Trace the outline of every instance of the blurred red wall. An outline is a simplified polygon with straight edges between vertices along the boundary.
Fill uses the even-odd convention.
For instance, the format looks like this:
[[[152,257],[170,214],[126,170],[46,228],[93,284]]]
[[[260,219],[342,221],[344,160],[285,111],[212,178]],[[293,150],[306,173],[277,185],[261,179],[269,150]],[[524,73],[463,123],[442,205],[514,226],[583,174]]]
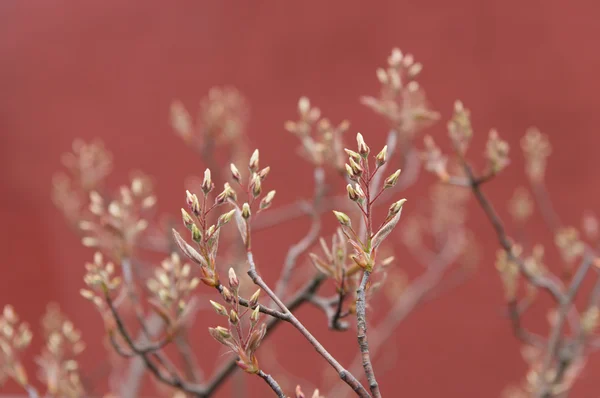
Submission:
[[[75,138],[101,137],[114,155],[117,170],[110,180],[118,185],[131,169],[140,169],[157,178],[161,211],[176,214],[181,204],[184,177],[202,172],[204,165],[173,135],[168,122],[169,103],[178,97],[192,110],[212,85],[235,84],[251,103],[250,139],[261,151],[262,163],[273,166],[269,184],[278,190],[278,203],[287,203],[304,194],[303,185],[310,182],[293,153],[297,144],[282,127],[285,120],[295,117],[296,99],[305,94],[333,121],[350,118],[353,131],[362,131],[378,148],[386,136],[383,122],[357,102],[360,95],[377,93],[376,67],[383,65],[392,46],[411,52],[426,66],[421,80],[433,104],[447,118],[454,100],[460,98],[472,111],[480,149],[487,129],[495,126],[512,145],[516,160],[511,168],[486,190],[503,211],[516,183],[524,184],[517,142],[528,126],[536,125],[549,135],[555,149],[547,182],[566,223],[579,225],[582,209],[596,206],[600,115],[598,107],[600,53],[597,49],[599,5],[591,1],[528,0],[482,1],[478,0],[243,2],[180,1],[27,1],[5,0],[0,3],[0,109],[1,253],[0,304],[12,303],[23,317],[36,327],[47,301],[58,301],[81,329],[90,347],[83,364],[90,368],[105,355],[103,347],[91,345],[103,331],[99,316],[78,296],[84,264],[90,257],[50,202],[51,176],[60,166],[59,158]],[[398,356],[396,367],[379,377],[385,395],[391,397],[496,397],[504,386],[523,377],[525,366],[503,313],[502,289],[493,266],[496,248],[491,228],[475,208],[470,224],[483,244],[483,260],[476,276],[456,291],[412,314],[393,337]],[[321,359],[301,342],[279,346],[278,356],[287,369],[319,384]],[[306,321],[342,361],[349,361],[355,349],[355,337],[328,333],[320,318]],[[302,232],[285,234],[268,232],[257,256],[281,261],[287,245]],[[593,374],[600,369],[596,360],[584,372],[573,397],[595,397]],[[426,181],[404,195],[416,203],[427,191]],[[279,344],[298,337],[284,327],[273,340]],[[263,383],[254,383],[253,398],[269,395]],[[430,131],[433,135],[444,135],[444,122]],[[534,237],[544,229],[540,226],[529,229]],[[207,338],[202,327],[198,338]],[[230,396],[228,388],[218,396]]]

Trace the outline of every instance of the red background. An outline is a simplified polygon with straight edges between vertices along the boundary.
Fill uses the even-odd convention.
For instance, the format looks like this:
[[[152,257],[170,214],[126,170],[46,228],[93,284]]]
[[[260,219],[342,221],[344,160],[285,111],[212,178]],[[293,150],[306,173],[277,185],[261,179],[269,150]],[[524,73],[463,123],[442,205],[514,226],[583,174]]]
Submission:
[[[333,121],[350,118],[353,131],[361,131],[378,148],[385,137],[384,122],[357,102],[360,95],[377,93],[376,67],[383,65],[392,46],[411,52],[426,66],[421,79],[433,105],[447,118],[454,100],[459,97],[472,110],[474,127],[480,132],[478,151],[488,128],[495,126],[518,154],[518,138],[533,124],[549,135],[554,147],[548,184],[565,222],[579,226],[582,208],[594,208],[597,191],[598,104],[600,53],[597,49],[599,7],[592,1],[527,0],[487,1],[478,0],[243,2],[177,1],[5,1],[0,2],[0,109],[1,253],[0,304],[13,303],[21,316],[36,326],[48,300],[58,301],[82,331],[88,344],[98,340],[102,327],[99,317],[79,295],[84,262],[90,258],[50,201],[51,176],[60,166],[59,158],[75,138],[101,137],[114,155],[117,170],[110,180],[118,185],[131,169],[140,169],[157,178],[161,210],[176,214],[182,202],[183,179],[204,169],[202,163],[173,135],[168,122],[169,103],[178,97],[192,110],[212,85],[234,84],[246,95],[252,107],[250,138],[261,151],[262,163],[273,166],[269,184],[278,190],[277,202],[283,204],[305,194],[302,185],[311,182],[293,153],[297,143],[282,128],[284,120],[293,119],[298,96],[307,95]],[[420,309],[401,325],[394,337],[398,355],[397,366],[380,377],[384,395],[414,397],[495,397],[506,384],[518,381],[526,369],[506,320],[501,317],[503,291],[492,264],[496,248],[491,229],[477,208],[471,212],[471,224],[486,249],[477,275],[461,288]],[[273,341],[279,344],[278,356],[287,369],[319,384],[321,369],[319,357],[303,343],[280,345],[297,337],[282,328]],[[355,337],[332,334],[309,312],[299,313],[344,363],[355,350]],[[523,183],[520,156],[508,171],[486,189],[503,210],[516,182]],[[263,233],[268,242],[257,255],[280,262],[287,247],[301,232],[282,233]],[[593,397],[593,374],[600,367],[590,364],[579,382],[574,397]],[[83,366],[92,367],[105,353],[100,345],[89,348]],[[404,195],[415,202],[427,191],[426,181]],[[269,392],[259,382],[251,396],[265,396]],[[443,122],[430,131],[437,136],[444,135]],[[538,226],[529,230],[535,235],[544,229]],[[198,335],[206,338],[201,324]],[[230,396],[226,388],[218,396]]]

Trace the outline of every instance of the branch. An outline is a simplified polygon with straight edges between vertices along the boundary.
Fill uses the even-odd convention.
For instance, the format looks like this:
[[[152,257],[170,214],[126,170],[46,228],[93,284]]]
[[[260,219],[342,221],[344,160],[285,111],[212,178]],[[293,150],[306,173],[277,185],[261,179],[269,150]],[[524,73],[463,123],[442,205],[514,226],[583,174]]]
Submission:
[[[280,308],[289,318],[288,322],[290,323],[310,342],[320,355],[324,357],[327,361],[338,373],[339,377],[355,391],[357,395],[363,398],[370,398],[369,394],[353,375],[346,370],[321,344],[306,328],[293,314],[262,279],[256,270],[256,266],[254,262],[252,252],[248,250],[247,257],[249,268],[248,274],[254,283],[267,293],[267,294]]]
[[[160,381],[166,384],[192,394],[197,397],[206,398],[207,396],[203,387],[199,385],[188,383],[182,380],[175,374],[171,374],[170,377],[164,374],[155,363],[151,360],[147,351],[142,350],[137,347],[115,307],[108,291],[105,291],[105,300],[109,308],[117,326],[118,331],[134,354],[138,355],[143,361],[146,366],[155,377]],[[115,344],[113,331],[109,333],[116,350],[120,355],[127,356]]]
[[[310,301],[314,305],[325,313],[328,321],[328,327],[333,330],[340,331],[346,331],[349,327],[348,322],[341,321],[342,315],[341,311],[344,298],[343,292],[340,289],[340,295],[332,298],[327,298],[319,296],[313,296]],[[331,306],[334,304],[336,305],[336,310]]]
[[[456,248],[454,239],[449,239],[434,260],[429,265],[426,271],[411,283],[397,299],[392,307],[383,319],[381,323],[374,328],[369,337],[369,348],[371,355],[375,356],[383,347],[387,347],[387,343],[390,337],[400,324],[418,305],[426,300],[431,290],[441,282],[446,270],[456,259],[460,253]],[[362,357],[359,353],[356,357],[349,368],[351,372],[358,372],[363,368]],[[327,396],[337,397],[342,395],[342,391],[336,386]]]
[[[552,328],[548,343],[548,346],[542,367],[540,371],[540,375],[538,383],[539,392],[537,396],[545,398],[550,397],[550,390],[559,378],[558,371],[554,381],[549,386],[546,382],[545,376],[552,366],[552,363],[557,354],[560,345],[562,341],[562,331],[572,304],[583,281],[592,264],[592,259],[587,256],[583,259],[581,264],[573,278],[566,295],[560,304],[556,321]],[[564,361],[563,368],[560,374],[564,373],[570,361]]]
[[[539,208],[543,219],[549,229],[554,233],[560,228],[562,224],[560,219],[553,206],[544,183],[542,182],[530,181],[533,193],[534,198]]]
[[[200,369],[192,352],[192,349],[188,341],[187,335],[185,330],[181,330],[175,337],[174,341],[176,345],[184,365],[184,370],[187,378],[194,382],[200,382],[202,375]]]
[[[367,336],[366,311],[366,288],[371,272],[366,270],[365,270],[363,274],[361,282],[357,292],[356,312],[357,316],[357,334],[359,346],[361,354],[363,367],[369,384],[370,390],[374,398],[380,398],[381,396],[378,383],[375,377],[370,354]]]
[[[312,244],[317,240],[321,227],[321,222],[319,208],[321,202],[325,191],[325,187],[324,183],[325,177],[323,167],[319,167],[314,170],[314,176],[315,184],[313,201],[311,214],[312,218],[311,227],[305,236],[298,242],[290,247],[286,256],[283,269],[279,280],[275,286],[275,294],[281,298],[288,284],[297,261],[298,257],[309,249]]]
[[[120,391],[122,397],[134,397],[138,395],[140,384],[145,368],[145,362],[139,357],[137,357],[131,361],[129,367],[128,375],[125,380],[121,382]],[[152,313],[146,321],[148,331],[152,337],[156,337],[162,331],[164,323],[162,319],[159,315]],[[149,340],[143,332],[141,332],[136,340],[136,345],[149,344]]]
[[[299,218],[311,213],[312,207],[304,199],[296,202],[275,208],[269,210],[268,214],[262,215],[253,223],[253,229],[255,232],[276,225]],[[409,187],[415,183],[420,173],[420,160],[417,151],[413,149],[409,149],[406,153],[405,158],[404,167],[396,185],[393,188],[387,189],[381,194],[375,207],[381,203],[385,203],[398,192]],[[354,204],[349,202],[346,194],[327,197],[321,207],[321,212],[329,211],[336,209],[340,210],[349,208]]]
[[[113,345],[118,354],[125,357],[138,356],[144,364],[157,379],[165,384],[179,389],[196,397],[209,398],[237,368],[236,358],[231,359],[226,363],[203,385],[193,383],[189,383],[181,379],[176,375],[166,376],[151,359],[149,351],[139,348],[133,340],[107,292],[105,298],[107,304],[117,325],[118,332],[123,338],[131,351],[131,353],[124,352],[114,340],[114,333],[109,334]],[[325,279],[320,274],[310,281],[293,296],[287,303],[287,307],[290,311],[294,311],[303,304],[307,302],[313,296]],[[272,317],[267,322],[267,334],[273,331],[281,322],[284,318]],[[272,314],[265,307],[263,313]],[[249,304],[244,300],[246,306]],[[241,301],[240,304],[244,305]]]
[[[500,245],[506,252],[509,259],[517,264],[520,270],[530,283],[537,287],[541,288],[548,292],[557,302],[561,302],[563,296],[561,284],[550,278],[534,274],[525,266],[522,260],[513,253],[513,245],[510,241],[506,233],[503,223],[490,202],[482,191],[480,185],[487,180],[476,179],[469,165],[463,159],[463,165],[468,177],[471,189],[495,231]]]
[[[545,343],[544,338],[528,331],[521,325],[521,311],[518,304],[516,300],[511,300],[508,304],[508,314],[511,321],[513,332],[517,338],[523,342],[523,343],[537,347],[543,347]]]
[[[260,369],[257,375],[263,379],[277,395],[280,398],[286,398],[286,397],[278,383],[275,381],[271,375],[265,373],[261,370]]]

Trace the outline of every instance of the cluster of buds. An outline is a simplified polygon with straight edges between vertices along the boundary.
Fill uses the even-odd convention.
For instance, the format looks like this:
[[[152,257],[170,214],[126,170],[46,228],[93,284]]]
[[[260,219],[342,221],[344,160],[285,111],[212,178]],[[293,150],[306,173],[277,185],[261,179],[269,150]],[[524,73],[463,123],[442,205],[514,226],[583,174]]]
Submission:
[[[269,173],[271,167],[260,168],[260,156],[259,151],[257,148],[252,154],[249,160],[248,167],[250,175],[246,184],[244,185],[242,176],[238,168],[233,164],[230,165],[231,176],[235,181],[245,192],[248,200],[241,205],[236,199],[232,200],[236,208],[235,214],[237,226],[245,246],[248,250],[250,247],[250,227],[253,210],[257,214],[267,209],[272,205],[276,193],[273,189],[264,194],[262,186],[263,182]],[[258,201],[258,209],[252,209]]]
[[[509,202],[509,212],[514,220],[522,223],[528,220],[531,216],[533,212],[534,206],[533,200],[528,190],[524,187],[518,187],[515,191],[512,197]]]
[[[541,182],[544,178],[546,169],[547,159],[551,153],[551,147],[547,137],[540,132],[537,128],[532,127],[527,130],[525,135],[521,141],[521,145],[526,161],[526,172],[529,178],[534,182]]]
[[[448,135],[460,159],[464,160],[463,158],[467,151],[473,136],[473,128],[471,122],[470,111],[466,109],[461,101],[456,101],[454,105],[454,109],[452,117],[447,125]],[[510,160],[508,156],[509,152],[509,147],[508,143],[500,138],[497,131],[493,129],[489,132],[488,140],[486,144],[485,157],[488,169],[486,177],[492,176],[500,172],[509,164]],[[424,136],[424,143],[425,149],[421,155],[424,162],[425,169],[438,177],[443,182],[448,182],[451,177],[448,171],[448,157],[444,155],[431,136]]]
[[[342,228],[342,231],[354,249],[354,254],[349,256],[359,267],[367,271],[372,272],[375,261],[375,251],[392,231],[397,224],[400,218],[402,207],[407,199],[402,199],[394,203],[390,207],[386,218],[376,230],[373,229],[372,206],[375,201],[385,189],[394,187],[398,180],[401,171],[398,170],[385,179],[383,185],[378,192],[372,192],[372,182],[375,175],[386,162],[387,147],[384,147],[375,157],[376,167],[371,171],[368,160],[370,151],[361,134],[357,133],[357,151],[345,149],[348,156],[348,161],[345,165],[348,179],[353,182],[347,186],[348,197],[356,203],[364,217],[364,222],[368,227],[364,237],[360,237],[353,227],[349,216],[339,211],[333,211]]]
[[[528,273],[532,275],[540,276],[548,272],[544,264],[543,260],[545,249],[541,244],[536,244],[533,248],[530,255],[526,257],[523,261],[524,266]]]
[[[497,174],[506,167],[509,163],[508,152],[509,154],[509,147],[508,143],[500,138],[496,130],[492,129],[489,133],[489,137],[486,146],[486,158],[488,162],[489,172],[492,174]]]
[[[300,386],[298,385],[295,390],[295,398],[308,398],[308,396],[304,394]],[[325,397],[321,395],[318,389],[315,389],[313,393],[310,397],[311,398],[325,398]]]
[[[570,263],[580,256],[584,253],[585,245],[580,239],[578,230],[573,227],[566,227],[558,230],[555,236],[555,242],[565,262]]]
[[[453,115],[447,126],[449,136],[454,146],[459,153],[464,154],[468,148],[468,147],[473,135],[473,131],[470,118],[470,111],[466,109],[461,101],[456,101],[454,105],[454,110]]]
[[[330,165],[339,171],[343,171],[344,160],[343,145],[343,133],[349,129],[349,122],[345,120],[335,127],[327,118],[321,118],[321,113],[319,109],[311,106],[310,100],[306,97],[300,97],[298,104],[299,121],[287,121],[284,126],[286,130],[298,137],[301,142],[300,154],[315,166]]]
[[[348,284],[355,279],[354,276],[362,269],[356,263],[352,262],[348,263],[349,258],[348,245],[341,228],[338,228],[336,232],[332,237],[330,248],[323,237],[320,238],[320,244],[324,257],[319,256],[313,253],[308,253],[312,263],[318,271],[335,281],[336,290],[343,292],[349,291]]]
[[[224,144],[234,142],[242,137],[245,131],[249,114],[247,101],[238,90],[232,87],[213,87],[200,104],[200,110],[197,122],[193,121],[191,115],[180,101],[173,102],[171,106],[171,124],[176,133],[188,144],[203,145],[209,140],[217,144]]]
[[[361,99],[362,103],[383,116],[402,134],[411,137],[419,130],[429,125],[438,119],[439,115],[430,109],[425,94],[416,79],[422,70],[422,64],[414,61],[414,57],[410,54],[404,54],[395,47],[388,58],[387,67],[377,69],[377,77],[381,86],[380,94],[378,98],[367,96]]]
[[[505,297],[508,302],[515,300],[517,292],[519,275],[519,267],[518,265],[505,250],[502,249],[497,251],[496,268],[500,274],[501,279],[504,289]],[[516,257],[520,256],[522,249],[519,245],[513,245],[511,249],[512,251],[512,255]]]
[[[260,315],[260,307],[258,303],[261,291],[257,290],[248,301],[248,309],[241,312],[238,298],[240,282],[236,275],[234,269],[230,268],[228,275],[229,288],[222,286],[222,294],[225,301],[225,306],[212,300],[210,302],[214,310],[219,314],[227,318],[228,327],[218,326],[214,328],[209,328],[209,332],[214,339],[228,348],[233,353],[237,356],[237,365],[246,372],[251,373],[258,373],[260,369],[256,356],[256,352],[267,332],[267,328],[265,322],[259,325]],[[245,315],[250,311],[249,321],[245,322]]]
[[[600,319],[600,310],[597,305],[590,305],[581,315],[580,323],[581,325],[582,331],[588,335],[594,333],[597,329]]]
[[[70,223],[76,224],[81,219],[89,192],[100,189],[105,179],[112,170],[112,156],[98,140],[90,143],[75,139],[72,146],[73,151],[63,154],[62,163],[67,169],[69,173],[59,173],[54,176],[52,196],[54,204],[61,210]]]
[[[92,263],[86,263],[85,266],[87,272],[84,278],[84,282],[91,290],[104,293],[115,290],[120,286],[122,281],[120,276],[115,276],[115,265],[112,261],[105,262],[102,253],[96,252],[94,255]],[[80,293],[84,298],[89,299],[96,303],[95,294],[89,290],[82,290]]]
[[[7,378],[12,379],[20,385],[24,387],[28,386],[28,378],[24,367],[19,358],[21,352],[30,344],[32,337],[31,331],[27,323],[20,321],[12,306],[6,305],[3,309],[0,319],[0,387]]]
[[[96,191],[90,192],[89,197],[90,201],[89,210],[92,216],[89,220],[79,221],[79,227],[86,236],[82,238],[82,242],[85,246],[99,248],[117,258],[130,255],[141,233],[147,229],[148,223],[145,214],[155,207],[156,201],[151,182],[147,177],[141,175],[134,177],[129,185],[122,185],[115,200],[108,200]]]
[[[200,266],[201,281],[206,285],[215,287],[219,285],[219,279],[216,269],[216,260],[220,231],[234,216],[236,210],[234,209],[220,215],[215,225],[209,223],[209,214],[219,206],[227,203],[235,205],[236,197],[235,191],[226,182],[223,192],[216,196],[213,202],[209,203],[208,197],[214,188],[210,170],[206,168],[201,186],[202,194],[202,202],[197,195],[187,191],[187,201],[189,212],[182,208],[182,217],[184,225],[190,232],[192,240],[199,250],[187,243],[175,229],[172,230],[176,242],[183,253],[195,263]]]
[[[62,157],[62,163],[68,169],[74,180],[85,192],[97,188],[112,171],[112,156],[105,148],[102,142],[98,141],[87,143],[81,140],[74,140],[72,147],[73,152],[65,153]]]
[[[115,264],[109,261],[105,263],[103,256],[100,252],[95,252],[93,259],[93,263],[85,263],[86,273],[83,279],[88,289],[80,289],[80,295],[87,300],[93,303],[102,316],[106,330],[112,332],[115,326],[113,318],[105,301],[107,296],[112,292],[118,289],[122,282],[121,276],[115,275]]]
[[[37,361],[40,368],[39,376],[41,381],[45,384],[48,392],[52,396],[73,398],[84,396],[84,390],[79,373],[79,366],[76,358],[83,352],[85,345],[81,339],[81,332],[75,329],[73,323],[61,312],[57,306],[50,305],[42,321],[46,343]]]
[[[171,256],[163,260],[160,267],[155,268],[154,276],[148,279],[146,284],[153,297],[148,301],[154,310],[163,318],[169,327],[174,327],[179,317],[181,317],[187,307],[187,300],[192,292],[200,284],[200,279],[196,277],[191,277],[191,266],[187,263],[182,263],[178,254],[174,253]]]
[[[348,242],[342,231],[342,228],[338,228],[332,237],[330,246],[328,246],[324,238],[320,237],[320,245],[323,255],[320,256],[314,253],[308,253],[312,263],[318,271],[334,281],[336,290],[344,296],[350,292],[355,293],[359,283],[359,273],[362,269],[356,262],[351,259],[351,255],[348,250]],[[377,266],[374,267],[375,273],[384,272],[385,268],[393,262],[394,256],[389,256],[378,262]],[[372,284],[370,293],[374,291]],[[351,307],[349,312],[353,312]]]

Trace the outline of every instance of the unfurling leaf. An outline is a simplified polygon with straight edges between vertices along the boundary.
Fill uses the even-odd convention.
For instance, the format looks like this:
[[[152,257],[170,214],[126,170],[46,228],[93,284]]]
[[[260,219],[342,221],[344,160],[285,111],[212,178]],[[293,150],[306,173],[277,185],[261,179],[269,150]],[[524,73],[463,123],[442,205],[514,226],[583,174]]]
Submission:
[[[392,205],[390,212],[392,214],[381,228],[375,235],[372,240],[372,248],[376,249],[389,235],[398,223],[400,219],[402,211],[402,207],[406,199],[401,199],[403,200],[397,202]]]
[[[242,216],[242,211],[238,208],[236,208],[235,218],[237,227],[241,237],[244,244],[248,243],[247,242],[247,223],[246,219]]]
[[[204,267],[209,267],[206,261],[192,246],[187,243],[175,229],[171,229],[175,240],[181,251],[189,258],[196,263]]]

